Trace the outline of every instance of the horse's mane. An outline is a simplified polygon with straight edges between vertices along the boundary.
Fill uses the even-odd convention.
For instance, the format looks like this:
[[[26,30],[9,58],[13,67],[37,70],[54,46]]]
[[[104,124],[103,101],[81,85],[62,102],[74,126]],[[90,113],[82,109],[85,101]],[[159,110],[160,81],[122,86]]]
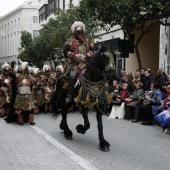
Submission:
[[[98,51],[96,52],[92,58],[89,63],[90,65],[94,60],[95,58],[103,53],[108,50],[106,46],[102,45]]]

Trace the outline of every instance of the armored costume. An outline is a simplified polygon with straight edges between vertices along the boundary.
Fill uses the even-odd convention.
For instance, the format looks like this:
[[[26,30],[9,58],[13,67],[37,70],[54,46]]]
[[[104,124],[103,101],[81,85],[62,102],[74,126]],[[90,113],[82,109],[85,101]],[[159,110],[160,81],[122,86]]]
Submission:
[[[52,99],[55,89],[55,81],[52,75],[51,74],[51,69],[49,65],[45,64],[43,67],[44,75],[43,80],[44,84],[44,88],[45,104],[45,113],[46,115],[49,110],[51,112],[52,107],[51,103],[52,105]]]
[[[10,102],[11,90],[11,85],[12,79],[13,78],[9,77],[10,69],[11,71],[11,66],[9,64],[5,63],[2,66],[2,74],[0,76],[0,117],[4,117],[7,113],[8,111],[8,107]]]
[[[23,125],[24,120],[26,122],[28,121],[30,125],[34,125],[35,124],[34,119],[33,111],[32,94],[32,79],[29,73],[28,68],[28,62],[22,62],[21,67],[22,70],[20,74],[17,75],[17,80],[16,78],[17,84],[17,93],[14,107],[15,107],[16,110],[15,111],[18,116],[18,121],[19,125]]]
[[[45,101],[44,92],[44,83],[41,76],[40,77],[40,72],[39,68],[34,68],[33,73],[33,101],[34,109],[34,113],[37,114],[39,113],[40,107],[44,106]]]
[[[67,72],[69,72],[69,78],[68,83],[69,81],[68,91],[68,95],[66,99],[66,103],[68,103],[72,102],[72,94],[74,90],[74,85],[76,81],[77,77],[78,74],[82,74],[81,73],[85,68],[87,63],[93,55],[93,49],[90,43],[85,37],[84,35],[85,31],[85,26],[82,22],[78,21],[71,26],[71,28],[73,35],[65,44],[64,49],[64,56],[70,60],[68,64]]]

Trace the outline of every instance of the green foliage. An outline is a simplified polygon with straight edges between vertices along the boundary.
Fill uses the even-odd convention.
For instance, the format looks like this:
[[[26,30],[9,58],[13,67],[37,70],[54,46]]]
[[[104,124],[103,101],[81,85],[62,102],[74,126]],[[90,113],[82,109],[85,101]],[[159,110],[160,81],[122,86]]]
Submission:
[[[144,35],[154,30],[155,26],[161,24],[165,24],[164,22],[164,18],[168,18],[170,15],[170,2],[165,0],[103,0],[81,0],[80,5],[80,7],[88,9],[88,13],[93,16],[94,16],[95,22],[99,23],[101,27],[107,30],[111,27],[115,25],[120,25],[125,34],[125,35],[131,42],[135,49],[140,69],[142,66],[140,55],[138,47],[139,44]],[[131,40],[130,36],[131,32],[135,29],[139,31],[140,31],[140,35],[136,42],[134,44]]]
[[[95,36],[95,32],[97,32],[97,26],[95,22],[94,24],[94,18],[92,17],[88,14],[86,9],[78,7],[70,6],[69,10],[64,11],[56,9],[56,15],[55,19],[50,19],[48,23],[44,26],[40,32],[39,36],[33,39],[32,38],[30,33],[24,32],[22,33],[21,40],[21,45],[19,57],[23,60],[32,61],[30,62],[35,64],[36,65],[40,63],[38,63],[41,59],[41,61],[52,60],[55,62],[55,57],[60,58],[64,57],[63,54],[63,48],[64,44],[72,35],[71,29],[71,25],[76,21],[81,21],[85,24],[86,28],[86,37],[90,39],[90,40],[94,38]]]

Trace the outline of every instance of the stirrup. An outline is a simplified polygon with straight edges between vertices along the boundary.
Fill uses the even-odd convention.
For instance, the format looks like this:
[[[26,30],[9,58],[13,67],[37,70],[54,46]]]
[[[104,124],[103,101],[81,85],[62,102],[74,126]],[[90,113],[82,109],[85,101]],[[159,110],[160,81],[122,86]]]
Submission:
[[[66,104],[73,102],[71,101],[73,100],[71,95],[68,95],[65,100]]]

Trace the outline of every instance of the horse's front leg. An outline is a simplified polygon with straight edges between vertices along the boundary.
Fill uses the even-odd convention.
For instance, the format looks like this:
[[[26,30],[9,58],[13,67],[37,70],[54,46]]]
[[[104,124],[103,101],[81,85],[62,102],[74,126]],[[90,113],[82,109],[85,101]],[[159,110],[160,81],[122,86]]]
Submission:
[[[72,132],[69,128],[67,122],[67,110],[62,110],[61,115],[62,113],[62,119],[60,125],[60,129],[63,130],[64,130],[64,134],[66,139],[68,140],[72,140]]]
[[[76,128],[77,132],[82,134],[86,134],[85,133],[90,127],[90,123],[88,117],[88,108],[81,107],[81,112],[84,119],[84,126],[81,124],[77,125]]]
[[[98,129],[99,134],[97,135],[99,135],[99,139],[100,143],[99,142],[100,148],[101,150],[105,152],[108,152],[109,150],[109,146],[110,146],[109,142],[108,142],[104,139],[103,130],[102,118],[102,114],[97,108],[97,115]]]

